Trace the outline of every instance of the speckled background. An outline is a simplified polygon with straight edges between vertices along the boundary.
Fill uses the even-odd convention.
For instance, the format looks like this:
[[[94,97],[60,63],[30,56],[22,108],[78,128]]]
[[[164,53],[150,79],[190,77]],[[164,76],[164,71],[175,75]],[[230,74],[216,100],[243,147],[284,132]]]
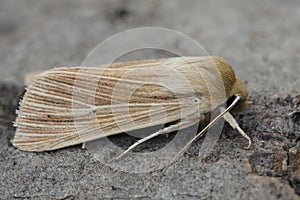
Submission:
[[[243,1],[234,0],[216,1],[144,1],[134,0],[122,1],[68,0],[64,1],[0,0],[0,164],[0,199],[92,199],[109,198],[113,199],[128,198],[157,199],[300,199],[300,139],[299,123],[287,115],[293,111],[299,111],[300,99],[299,79],[300,69],[299,65],[300,57],[300,3],[296,0],[281,1],[277,0],[265,0]],[[195,39],[212,55],[219,55],[230,62],[239,77],[247,82],[250,94],[254,100],[253,104],[245,111],[236,116],[241,126],[255,141],[251,150],[247,151],[240,148],[246,141],[236,132],[226,125],[222,135],[213,151],[205,159],[197,156],[202,140],[197,141],[182,158],[163,177],[157,172],[142,174],[134,174],[116,171],[96,161],[91,153],[76,146],[46,153],[29,153],[20,151],[11,146],[9,140],[13,137],[14,129],[11,124],[15,117],[14,112],[24,88],[24,76],[27,72],[50,69],[56,66],[65,66],[80,65],[89,52],[100,42],[112,35],[128,29],[146,26],[158,26],[177,30]]]

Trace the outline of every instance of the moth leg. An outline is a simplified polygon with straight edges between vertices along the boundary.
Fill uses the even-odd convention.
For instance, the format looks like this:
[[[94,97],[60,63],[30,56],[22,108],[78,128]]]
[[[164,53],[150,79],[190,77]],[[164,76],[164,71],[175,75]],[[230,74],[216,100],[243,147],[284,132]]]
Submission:
[[[176,124],[171,125],[160,130],[150,135],[139,140],[132,145],[122,153],[118,156],[117,155],[116,160],[118,160],[125,156],[126,154],[137,146],[159,135],[166,134],[176,131],[180,129],[186,128],[193,125],[198,122],[199,122],[199,117],[195,118],[187,119]]]
[[[250,137],[241,129],[239,125],[236,121],[234,117],[228,112],[222,117],[224,118],[226,122],[228,122],[230,126],[234,129],[238,129],[237,130],[242,136],[248,140],[248,145],[243,147],[245,149],[250,149],[251,145],[252,145],[252,141]],[[221,112],[222,112],[226,109],[222,107],[220,108]]]
[[[164,174],[172,164],[178,160],[190,146],[192,143],[198,139],[213,125],[222,117],[228,112],[237,104],[241,97],[238,95],[237,94],[235,99],[230,106],[223,111],[217,116],[206,126],[191,140],[185,145],[173,159],[167,166],[163,169],[162,174]]]

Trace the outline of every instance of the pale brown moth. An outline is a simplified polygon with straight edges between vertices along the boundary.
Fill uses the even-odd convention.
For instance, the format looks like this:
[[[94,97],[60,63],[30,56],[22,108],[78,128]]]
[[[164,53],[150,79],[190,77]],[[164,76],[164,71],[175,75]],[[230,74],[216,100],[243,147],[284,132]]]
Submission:
[[[19,107],[18,114],[15,124],[17,128],[12,144],[23,151],[45,151],[57,149],[86,142],[108,136],[164,123],[179,121],[178,123],[169,126],[140,140],[125,151],[119,158],[136,146],[160,134],[165,134],[194,125],[205,118],[203,117],[213,110],[221,108],[229,98],[235,97],[233,103],[208,125],[195,137],[193,141],[198,138],[217,120],[222,117],[234,128],[238,130],[249,142],[247,148],[251,147],[251,140],[242,130],[228,111],[231,109],[235,112],[243,110],[247,107],[248,99],[248,93],[245,85],[235,74],[229,63],[219,57],[214,56],[210,57],[181,57],[116,63],[94,67],[81,67],[57,68],[42,73],[36,76],[28,87]],[[172,68],[187,80],[195,93],[191,94],[190,89],[180,84],[171,72],[165,71]],[[160,85],[160,79],[172,85],[180,96],[180,103],[175,93]],[[125,102],[127,95],[126,91],[137,88]],[[92,99],[92,103],[82,101],[80,97],[84,99]],[[180,153],[184,152],[192,142],[192,140]],[[90,83],[98,83],[94,88]],[[74,90],[75,92],[78,98],[74,98]],[[164,113],[164,121],[160,120]],[[78,106],[74,107],[74,101]],[[76,111],[76,119],[73,118]],[[116,87],[120,88],[115,92]]]

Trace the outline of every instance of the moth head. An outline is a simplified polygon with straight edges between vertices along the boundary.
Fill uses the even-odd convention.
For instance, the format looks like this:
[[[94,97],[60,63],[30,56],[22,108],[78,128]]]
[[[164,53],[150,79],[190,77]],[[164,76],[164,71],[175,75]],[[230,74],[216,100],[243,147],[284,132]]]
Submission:
[[[249,103],[250,103],[250,99],[248,95],[248,91],[246,86],[245,83],[238,78],[237,77],[231,93],[233,98],[235,95],[239,95],[241,98],[240,100],[232,110],[231,110],[233,113],[242,111],[246,109],[247,108]],[[231,98],[229,98],[229,101],[230,101]],[[231,102],[227,102],[229,103]]]

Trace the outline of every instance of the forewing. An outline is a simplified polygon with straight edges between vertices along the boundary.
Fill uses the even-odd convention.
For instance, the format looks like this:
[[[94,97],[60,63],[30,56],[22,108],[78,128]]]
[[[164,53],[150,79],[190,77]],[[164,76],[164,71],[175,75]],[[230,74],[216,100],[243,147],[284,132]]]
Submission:
[[[188,80],[175,70],[171,70],[171,68],[162,67],[162,60],[148,62],[131,62],[126,65],[119,65],[115,64],[110,67],[93,67],[87,68],[81,67],[59,68],[43,73],[35,78],[33,82],[28,88],[20,105],[16,122],[17,129],[15,137],[13,141],[13,145],[23,150],[32,151],[42,151],[56,149],[93,140],[110,135],[183,119],[191,115],[200,115],[199,110],[199,106],[206,100],[200,98],[193,94],[193,90]]]

